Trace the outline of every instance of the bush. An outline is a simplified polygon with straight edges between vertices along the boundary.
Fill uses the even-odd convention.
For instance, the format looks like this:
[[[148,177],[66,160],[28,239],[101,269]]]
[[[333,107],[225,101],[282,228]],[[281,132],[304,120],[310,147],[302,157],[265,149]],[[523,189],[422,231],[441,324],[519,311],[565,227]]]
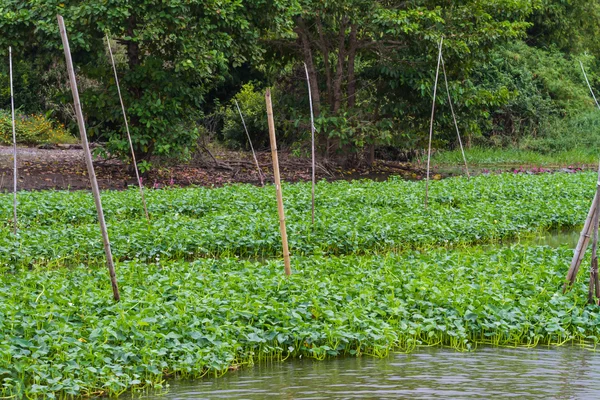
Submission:
[[[577,115],[570,118],[556,118],[546,124],[542,129],[542,134],[536,137],[529,136],[524,138],[520,143],[519,147],[527,150],[531,150],[543,153],[551,153],[559,151],[578,149],[589,153],[598,154],[598,149],[600,149],[600,112],[594,109],[588,112]]]
[[[63,125],[59,125],[43,115],[37,114],[27,115],[21,114],[17,114],[15,119],[16,125],[16,135],[17,143],[29,145],[46,144],[73,143],[77,140],[65,129]],[[0,110],[0,144],[12,144],[12,122],[11,113],[5,110]]]
[[[248,140],[238,111],[235,102],[237,100],[243,115],[251,139],[255,148],[263,148],[269,146],[269,136],[264,93],[261,89],[256,89],[252,83],[246,83],[241,89],[233,98],[230,105],[225,108],[224,113],[224,124],[222,132],[224,142],[228,147],[235,148],[244,148],[249,150]],[[275,96],[274,90],[271,96]]]

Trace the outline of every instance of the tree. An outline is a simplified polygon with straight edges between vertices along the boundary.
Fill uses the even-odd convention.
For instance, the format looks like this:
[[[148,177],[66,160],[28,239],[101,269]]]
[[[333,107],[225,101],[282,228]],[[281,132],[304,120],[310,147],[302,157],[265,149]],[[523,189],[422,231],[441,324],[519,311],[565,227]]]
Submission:
[[[478,102],[475,93],[463,93],[471,88],[463,86],[479,63],[494,45],[523,36],[528,25],[525,19],[531,12],[531,3],[523,1],[418,1],[414,2],[347,0],[339,1],[317,0],[300,0],[300,10],[295,9],[288,15],[294,25],[295,36],[275,37],[269,40],[274,57],[292,62],[304,61],[308,67],[315,110],[327,154],[339,149],[362,148],[365,144],[417,141],[423,132],[430,106],[437,45],[441,35],[445,36],[444,52],[450,76],[454,98],[468,98],[471,103],[459,103],[459,110],[468,107],[471,115],[485,113],[491,104]],[[445,103],[444,96],[439,96],[439,103]],[[489,101],[489,95],[480,100]]]
[[[114,81],[112,77],[104,40],[106,33],[115,40],[120,62],[118,67],[129,117],[133,142],[138,158],[145,159],[152,155],[184,155],[192,148],[197,135],[193,122],[201,115],[205,93],[226,79],[229,69],[245,62],[257,62],[262,54],[258,46],[259,28],[253,24],[241,0],[83,0],[33,0],[26,2],[19,0],[4,0],[0,6],[0,28],[4,34],[0,39],[3,48],[10,44],[23,59],[45,59],[42,69],[60,68],[61,47],[56,20],[56,13],[65,16],[78,73],[86,83],[82,95],[82,101],[92,136],[108,141],[108,150],[127,158],[128,149]]]

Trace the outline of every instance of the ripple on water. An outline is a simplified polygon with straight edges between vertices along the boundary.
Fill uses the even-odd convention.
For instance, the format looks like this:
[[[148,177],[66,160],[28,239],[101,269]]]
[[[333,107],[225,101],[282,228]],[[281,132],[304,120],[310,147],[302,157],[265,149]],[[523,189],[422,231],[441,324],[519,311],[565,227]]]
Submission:
[[[314,361],[305,359],[259,365],[229,373],[220,378],[195,381],[171,381],[168,393],[144,395],[142,399],[262,399],[267,397],[293,399],[396,399],[401,398],[420,399],[441,398],[445,399],[506,398],[514,397],[556,399],[589,399],[600,398],[600,354],[576,347],[564,346],[557,348],[479,348],[476,352],[465,353],[439,348],[424,348],[410,354],[395,354],[383,359],[367,357],[348,357],[322,361]]]

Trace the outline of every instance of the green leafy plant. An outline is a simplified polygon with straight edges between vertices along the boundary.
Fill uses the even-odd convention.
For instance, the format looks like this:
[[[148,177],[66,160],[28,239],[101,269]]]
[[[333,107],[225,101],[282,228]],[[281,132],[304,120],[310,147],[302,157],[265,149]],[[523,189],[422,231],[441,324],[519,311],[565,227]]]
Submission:
[[[30,145],[45,144],[76,143],[76,138],[71,135],[63,126],[55,122],[43,115],[36,114],[26,115],[18,113],[15,117],[16,137],[17,143]],[[13,140],[12,135],[12,117],[10,112],[4,110],[0,110],[0,144],[12,144]]]

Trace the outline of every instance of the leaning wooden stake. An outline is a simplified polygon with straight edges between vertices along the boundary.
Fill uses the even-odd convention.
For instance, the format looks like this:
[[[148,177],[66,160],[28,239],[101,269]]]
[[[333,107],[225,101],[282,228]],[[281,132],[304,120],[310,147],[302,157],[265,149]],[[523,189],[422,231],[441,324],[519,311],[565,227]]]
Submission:
[[[9,69],[10,87],[11,105],[12,127],[13,149],[13,224],[14,234],[16,235],[18,231],[17,208],[17,185],[18,177],[17,150],[16,131],[15,114],[14,101],[13,80],[12,57],[12,49],[13,48],[9,47]]]
[[[469,172],[466,158],[461,138],[457,121],[453,107],[452,101],[449,88],[445,66],[444,60],[442,55],[441,60],[442,69],[444,76],[445,84],[448,100],[456,131],[460,147],[462,154],[465,167],[466,174],[468,179],[470,179],[470,175]]]
[[[593,304],[597,302],[594,299],[594,294],[596,298],[600,298],[600,283],[598,275],[598,258],[597,254],[598,238],[598,231],[599,217],[600,213],[596,212],[594,215],[592,226],[593,231],[592,252],[589,287],[588,298],[588,303]],[[600,192],[600,164],[599,162],[597,187],[595,199],[596,201],[595,207],[598,211],[600,204],[599,205],[600,198],[599,194]]]
[[[593,98],[598,108],[600,109],[600,105],[597,100],[590,83],[589,81],[582,62],[580,61],[579,61],[582,71],[584,75],[585,80],[587,84]]]
[[[147,221],[150,223],[150,219],[144,194],[143,186],[140,177],[134,150],[130,133],[126,111],[123,99],[121,94],[120,87],[116,65],[110,43],[110,39],[107,33],[106,37],[107,45],[109,52],[114,73],[117,90],[122,110],[126,132],[132,157],[132,160],[138,184],[142,203]]]
[[[304,62],[304,65],[306,76],[308,88],[309,102],[310,107],[311,125],[311,142],[312,164],[312,189],[311,220],[314,226],[315,212],[315,186],[316,182],[315,169],[316,164],[315,155],[315,133],[314,118],[310,80],[307,66]]]
[[[91,153],[89,148],[84,119],[81,107],[75,74],[72,61],[70,48],[64,21],[62,16],[57,15],[64,50],[71,89],[73,97],[75,110],[83,147],[86,163],[98,216],[107,262],[107,266],[109,271],[113,293],[114,300],[119,301],[120,297],[113,261],[109,239],[103,212],[99,189],[93,165]]]
[[[567,276],[567,280],[563,287],[563,293],[569,290],[575,282],[577,274],[589,243],[592,233],[593,221],[597,212],[597,206],[598,194],[596,193],[591,205],[577,244],[575,249],[574,254]]]
[[[432,109],[431,116],[429,137],[428,154],[427,164],[426,179],[425,201],[424,203],[425,209],[427,209],[428,203],[428,190],[429,186],[430,166],[431,151],[432,143],[433,129],[433,125],[435,110],[435,105],[439,72],[442,54],[443,37],[441,37],[439,45],[439,50],[434,87]]]
[[[270,89],[267,89],[265,94],[268,123],[273,165],[275,185],[276,189],[277,200],[280,228],[282,239],[283,252],[285,273],[287,276],[291,275],[290,257],[287,238],[283,201],[280,176],[276,140],[272,106]]]
[[[237,100],[234,99],[237,108],[244,128],[248,139],[249,143],[257,169],[259,176],[261,186],[264,186],[264,181],[263,174],[258,161],[248,130],[246,126],[244,118],[238,103]]]

